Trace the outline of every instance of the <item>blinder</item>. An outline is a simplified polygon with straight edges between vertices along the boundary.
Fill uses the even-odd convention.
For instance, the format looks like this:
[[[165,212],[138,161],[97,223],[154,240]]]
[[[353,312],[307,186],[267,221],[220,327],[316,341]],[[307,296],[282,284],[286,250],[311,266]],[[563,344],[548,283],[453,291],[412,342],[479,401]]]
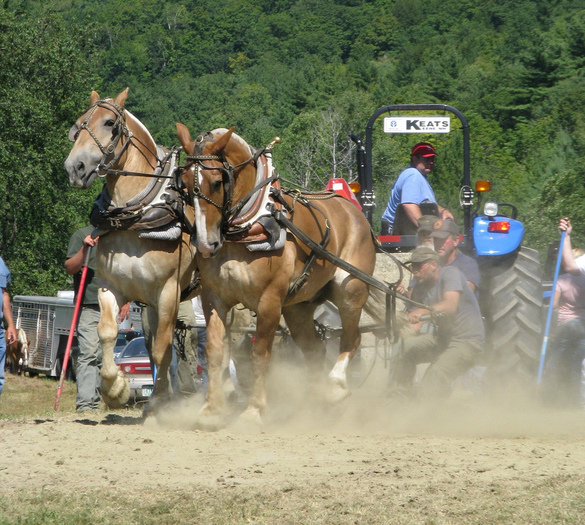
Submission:
[[[75,142],[79,134],[80,130],[76,123],[70,128],[68,135],[68,140],[72,142]]]

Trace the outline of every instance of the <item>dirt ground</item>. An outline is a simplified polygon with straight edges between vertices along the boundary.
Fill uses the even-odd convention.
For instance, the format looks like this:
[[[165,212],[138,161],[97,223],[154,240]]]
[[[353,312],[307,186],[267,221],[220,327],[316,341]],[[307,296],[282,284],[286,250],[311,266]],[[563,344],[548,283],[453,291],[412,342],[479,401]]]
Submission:
[[[27,523],[173,524],[186,523],[241,524],[302,524],[585,523],[585,411],[552,411],[502,393],[497,401],[488,401],[478,393],[477,378],[472,374],[460,384],[449,401],[438,406],[395,405],[386,396],[389,366],[387,349],[377,344],[373,335],[364,339],[361,360],[355,360],[350,371],[351,396],[337,407],[326,406],[318,399],[306,399],[306,373],[275,353],[268,382],[269,402],[262,428],[251,428],[230,419],[224,429],[213,432],[197,430],[197,413],[203,402],[201,394],[176,403],[157,418],[144,421],[139,408],[79,415],[70,410],[52,411],[53,394],[41,416],[18,419],[0,417],[0,524]],[[11,403],[5,389],[0,405]]]
[[[345,404],[335,409],[305,400],[301,374],[275,367],[270,378],[271,404],[262,429],[251,429],[234,424],[214,433],[194,429],[202,398],[196,396],[182,401],[155,420],[142,421],[140,410],[103,411],[89,415],[57,412],[43,419],[0,420],[0,446],[3,452],[0,462],[0,523],[22,523],[6,515],[20,494],[39,501],[69,501],[83,508],[87,500],[70,500],[68,494],[107,503],[113,494],[125,494],[138,509],[166,494],[166,499],[187,498],[190,506],[203,501],[207,510],[194,507],[181,511],[169,504],[165,518],[149,518],[154,511],[143,510],[143,518],[130,518],[120,523],[195,523],[204,523],[585,523],[585,412],[550,412],[532,406],[501,403],[497,406],[485,404],[469,391],[459,391],[442,407],[392,406],[384,394],[386,372],[382,363],[375,361],[372,369],[365,358],[361,364],[370,370],[365,383],[356,386]],[[26,523],[112,523],[116,520],[93,515],[86,519],[63,518],[59,513],[54,521],[39,518]]]

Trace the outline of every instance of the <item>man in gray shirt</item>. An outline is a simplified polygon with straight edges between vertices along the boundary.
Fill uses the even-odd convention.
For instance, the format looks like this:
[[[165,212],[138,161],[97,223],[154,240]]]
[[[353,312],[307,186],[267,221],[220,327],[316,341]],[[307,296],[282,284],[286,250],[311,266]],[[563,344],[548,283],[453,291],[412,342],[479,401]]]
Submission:
[[[447,219],[447,220],[436,219],[432,225],[430,235],[434,242],[434,248],[439,256],[439,261],[442,266],[456,266],[466,277],[468,284],[473,292],[477,295],[480,282],[480,273],[478,265],[474,259],[463,253],[458,249],[459,243],[459,228],[455,221]]]
[[[413,251],[409,264],[418,282],[412,292],[412,299],[429,307],[412,309],[407,315],[408,323],[419,324],[423,316],[432,315],[436,322],[436,330],[406,337],[403,346],[396,363],[391,386],[391,395],[409,398],[412,394],[413,380],[417,365],[421,363],[431,363],[419,386],[419,397],[437,400],[450,395],[452,382],[472,367],[483,350],[485,332],[479,305],[462,272],[454,266],[440,267],[438,254],[428,247],[420,246]]]

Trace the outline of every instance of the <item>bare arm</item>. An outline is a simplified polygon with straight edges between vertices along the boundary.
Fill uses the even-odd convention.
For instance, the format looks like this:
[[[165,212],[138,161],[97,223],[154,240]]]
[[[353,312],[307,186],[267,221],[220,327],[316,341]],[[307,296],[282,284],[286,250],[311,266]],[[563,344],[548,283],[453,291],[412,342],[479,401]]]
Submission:
[[[96,245],[99,237],[93,238],[89,235],[85,237],[83,246],[75,255],[65,260],[65,267],[66,271],[69,275],[73,275],[79,272],[82,268],[86,258],[87,252],[90,246],[92,247]]]
[[[418,227],[418,219],[423,215],[418,204],[412,203],[404,203],[400,206],[402,206],[405,213],[408,218],[412,223]],[[454,218],[450,211],[445,208],[438,206],[439,214],[440,219],[450,219],[454,220]]]
[[[408,218],[412,223],[418,227],[418,220],[422,215],[419,205],[412,203],[404,203],[400,206],[402,206],[405,213]]]
[[[559,231],[565,231],[566,233],[562,249],[561,262],[566,272],[575,275],[579,275],[582,273],[575,261],[572,251],[570,236],[572,228],[569,218],[565,217],[559,222]]]
[[[16,340],[17,335],[15,326],[12,314],[10,297],[7,291],[3,288],[3,306],[2,304],[4,319],[6,320],[7,326],[5,336],[8,343],[11,343]]]
[[[554,296],[553,303],[553,307],[554,309],[558,309],[561,293],[560,291],[555,291]]]
[[[443,300],[432,307],[434,312],[450,315],[454,314],[457,310],[460,298],[460,291],[446,291],[443,296]],[[419,308],[414,310],[407,315],[407,320],[411,323],[415,323],[419,322],[421,317],[431,313],[430,309]]]
[[[454,220],[454,216],[452,214],[449,210],[438,205],[439,215],[440,219],[449,219]]]
[[[129,317],[130,306],[130,302],[128,302],[122,306],[120,310],[119,319],[120,324],[122,322]]]
[[[461,292],[457,291],[445,291],[443,295],[443,300],[432,307],[435,311],[449,315],[453,314],[457,311],[460,298]]]

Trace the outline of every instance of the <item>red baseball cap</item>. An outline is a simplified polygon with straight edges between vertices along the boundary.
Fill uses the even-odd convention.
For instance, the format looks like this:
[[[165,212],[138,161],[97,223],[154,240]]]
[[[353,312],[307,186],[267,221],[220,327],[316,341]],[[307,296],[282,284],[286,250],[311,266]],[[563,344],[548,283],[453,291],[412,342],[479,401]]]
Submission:
[[[411,156],[429,157],[436,156],[436,152],[432,145],[426,142],[416,143],[411,152]]]

